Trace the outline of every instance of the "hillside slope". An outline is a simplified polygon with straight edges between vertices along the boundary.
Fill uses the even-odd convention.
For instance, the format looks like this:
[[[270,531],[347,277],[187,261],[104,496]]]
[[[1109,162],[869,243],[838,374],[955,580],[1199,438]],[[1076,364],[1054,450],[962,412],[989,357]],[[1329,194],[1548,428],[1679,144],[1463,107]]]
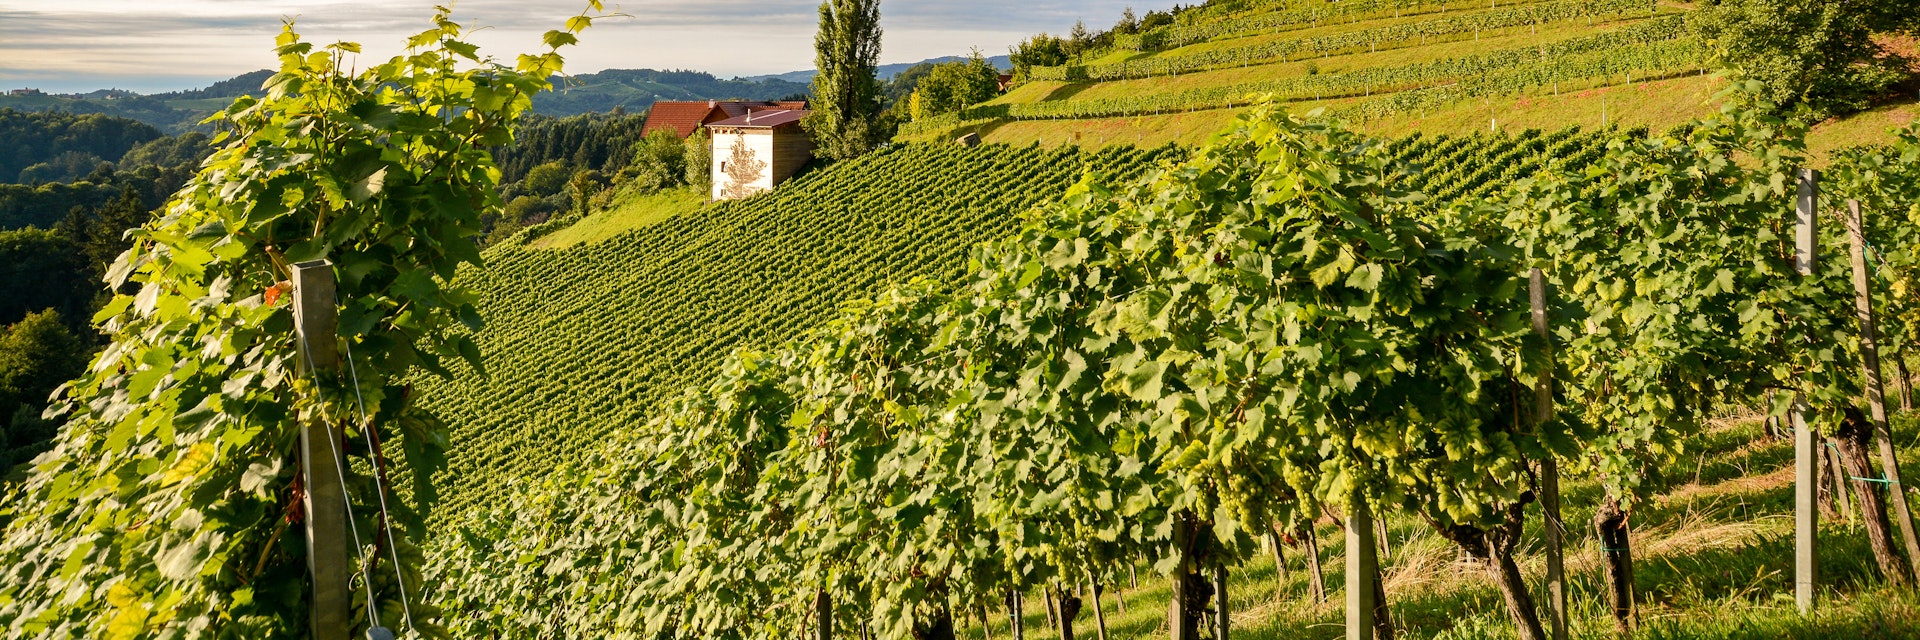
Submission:
[[[1543,128],[1619,125],[1664,128],[1714,110],[1708,99],[1645,108],[1617,93],[1613,110],[1630,116],[1600,115],[1603,105],[1589,96],[1615,87],[1644,85],[1649,80],[1696,78],[1705,70],[1705,54],[1688,32],[1689,4],[1640,0],[1529,0],[1501,2],[1422,0],[1410,2],[1308,3],[1254,3],[1252,10],[1190,10],[1180,22],[1118,39],[1113,50],[1086,53],[1073,64],[1029,69],[1024,84],[993,101],[953,114],[924,119],[902,127],[902,140],[941,139],[972,131],[993,142],[1102,144],[1197,143],[1265,94],[1306,109],[1324,108],[1370,132],[1389,135],[1417,130],[1455,133],[1502,128],[1497,115],[1485,113],[1493,103],[1532,99],[1548,102],[1578,101],[1581,113],[1521,125]],[[1686,94],[1712,96],[1721,84],[1717,79],[1694,80]],[[1447,120],[1445,128],[1407,126],[1407,121]]]
[[[1017,213],[1061,192],[1087,170],[1122,179],[1135,175],[1173,151],[1117,148],[1101,152],[994,147],[973,150],[943,145],[896,148],[811,173],[767,195],[688,210],[602,242],[544,250],[513,241],[489,251],[487,269],[470,274],[466,283],[484,294],[480,309],[490,324],[478,337],[492,378],[466,377],[453,384],[428,383],[422,392],[453,428],[453,455],[441,484],[451,511],[486,496],[488,488],[518,477],[532,477],[578,458],[613,430],[642,421],[654,402],[704,378],[726,353],[742,345],[780,342],[824,320],[844,300],[873,294],[886,285],[918,277],[947,278],[959,274],[972,244],[1011,231]]]
[[[972,149],[950,145],[908,145],[814,171],[772,193],[745,200],[670,212],[674,198],[640,198],[579,221],[558,220],[488,251],[488,268],[467,275],[466,283],[484,295],[479,307],[489,326],[477,336],[492,377],[467,376],[451,383],[430,380],[421,391],[454,431],[450,465],[439,480],[451,514],[484,499],[494,487],[580,461],[611,432],[643,422],[656,402],[708,377],[714,365],[735,348],[773,345],[823,321],[845,300],[871,296],[886,286],[920,277],[949,280],[961,273],[972,245],[1014,231],[1020,212],[1061,193],[1087,170],[1118,182],[1142,174],[1179,153],[1175,148],[1140,149],[1118,146],[1095,152],[995,145]],[[1544,161],[1587,163],[1600,152],[1604,135],[1567,130],[1542,134],[1406,137],[1393,144],[1399,156],[1433,168],[1413,185],[1443,199],[1483,195],[1501,183],[1528,175]],[[565,243],[545,243],[529,237],[569,227],[634,230],[596,241],[597,231],[570,232]]]

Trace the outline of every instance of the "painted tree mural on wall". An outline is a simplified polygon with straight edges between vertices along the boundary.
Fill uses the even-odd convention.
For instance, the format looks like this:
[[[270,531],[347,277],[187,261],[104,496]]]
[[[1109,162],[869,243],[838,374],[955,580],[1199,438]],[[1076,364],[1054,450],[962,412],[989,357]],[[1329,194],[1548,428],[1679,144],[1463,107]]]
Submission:
[[[757,190],[754,186],[764,175],[767,166],[766,162],[759,160],[755,152],[745,144],[745,136],[736,136],[730,150],[730,156],[724,166],[724,172],[727,176],[727,182],[723,185],[722,194],[726,199],[738,199],[752,195]]]

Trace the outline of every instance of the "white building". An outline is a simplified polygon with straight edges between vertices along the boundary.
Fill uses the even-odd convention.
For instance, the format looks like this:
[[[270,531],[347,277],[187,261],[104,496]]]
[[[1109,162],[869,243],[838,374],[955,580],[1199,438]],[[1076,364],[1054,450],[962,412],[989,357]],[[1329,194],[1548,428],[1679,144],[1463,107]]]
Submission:
[[[712,169],[711,198],[716,201],[741,198],[772,189],[799,171],[812,157],[814,145],[799,123],[810,111],[797,109],[759,111],[705,125],[711,133]]]

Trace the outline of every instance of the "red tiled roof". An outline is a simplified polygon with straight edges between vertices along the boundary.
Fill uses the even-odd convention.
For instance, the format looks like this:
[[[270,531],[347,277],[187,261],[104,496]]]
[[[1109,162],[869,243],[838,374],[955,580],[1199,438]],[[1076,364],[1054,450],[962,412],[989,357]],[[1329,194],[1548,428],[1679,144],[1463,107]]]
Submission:
[[[809,115],[810,111],[798,109],[777,109],[750,112],[739,117],[731,118],[709,124],[713,126],[718,126],[749,128],[773,128],[795,123]]]
[[[658,130],[671,130],[681,137],[690,136],[699,126],[753,114],[758,125],[759,113],[771,111],[804,110],[808,107],[808,101],[662,101],[654,103],[649,112],[642,134],[646,135]]]
[[[721,109],[712,101],[687,102],[662,101],[654,103],[650,109],[642,134],[647,135],[659,130],[668,130],[683,138],[689,136],[700,126],[722,115]]]

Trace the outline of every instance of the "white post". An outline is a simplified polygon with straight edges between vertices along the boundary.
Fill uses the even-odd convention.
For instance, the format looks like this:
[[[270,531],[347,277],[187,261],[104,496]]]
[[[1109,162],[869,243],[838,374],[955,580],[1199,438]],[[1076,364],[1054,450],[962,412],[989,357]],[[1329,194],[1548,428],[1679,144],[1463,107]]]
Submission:
[[[1356,490],[1346,526],[1345,552],[1346,640],[1373,640],[1375,623],[1374,580],[1377,561],[1373,533],[1372,517],[1364,500]]]
[[[351,627],[351,599],[352,555],[358,550],[349,550],[346,496],[338,467],[341,430],[335,425],[323,422],[302,424],[300,434],[300,456],[304,496],[307,561],[312,579],[310,630],[314,640],[348,640]],[[322,260],[292,265],[292,276],[298,371],[302,377],[338,372],[336,291],[332,263]]]
[[[1811,614],[1814,609],[1817,589],[1818,507],[1817,501],[1819,460],[1818,442],[1805,420],[1803,401],[1796,397],[1790,414],[1795,446],[1795,595],[1798,608],[1802,614]],[[1804,278],[1815,273],[1817,254],[1817,185],[1819,173],[1811,169],[1800,169],[1796,213],[1796,271]]]
[[[1546,547],[1548,603],[1552,640],[1566,640],[1568,628],[1568,608],[1564,569],[1564,562],[1557,461],[1550,453],[1541,460],[1541,499]],[[1546,307],[1546,293],[1543,272],[1537,268],[1530,271],[1529,284],[1533,327],[1536,334],[1551,344]],[[1536,385],[1535,409],[1536,431],[1552,419],[1554,408],[1551,374],[1550,369]]]

